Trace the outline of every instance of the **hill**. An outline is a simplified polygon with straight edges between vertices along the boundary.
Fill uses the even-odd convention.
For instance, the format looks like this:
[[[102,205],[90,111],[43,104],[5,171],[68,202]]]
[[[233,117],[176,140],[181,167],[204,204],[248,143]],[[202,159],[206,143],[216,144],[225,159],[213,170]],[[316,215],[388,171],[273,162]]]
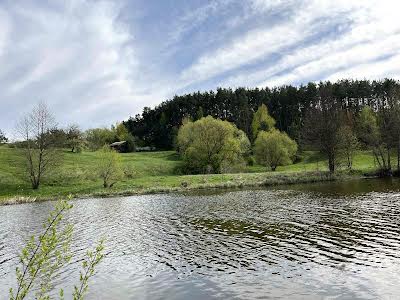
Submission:
[[[149,152],[120,154],[123,162],[124,178],[111,189],[103,189],[101,180],[97,178],[95,170],[99,157],[97,152],[72,153],[67,150],[63,151],[63,159],[61,165],[45,178],[39,190],[32,190],[26,177],[23,153],[19,150],[5,146],[0,146],[0,200],[11,199],[25,201],[29,200],[21,197],[31,197],[31,200],[38,199],[46,199],[58,196],[65,196],[71,194],[76,197],[93,196],[127,195],[162,192],[181,191],[203,188],[224,187],[236,187],[268,185],[325,180],[330,179],[326,174],[327,164],[319,153],[311,151],[304,151],[300,161],[292,165],[281,167],[275,172],[266,171],[264,167],[257,165],[246,167],[242,173],[231,174],[185,175],[178,174],[181,163],[179,156],[173,151]],[[354,170],[351,174],[357,174],[374,169],[373,158],[369,152],[359,152],[354,160]]]

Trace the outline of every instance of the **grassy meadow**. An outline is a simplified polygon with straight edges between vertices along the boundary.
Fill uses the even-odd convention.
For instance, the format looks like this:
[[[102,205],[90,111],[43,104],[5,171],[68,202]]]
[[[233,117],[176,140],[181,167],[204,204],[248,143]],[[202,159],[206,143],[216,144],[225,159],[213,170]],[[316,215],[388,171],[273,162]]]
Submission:
[[[126,195],[190,190],[195,189],[219,187],[234,187],[272,185],[278,184],[327,180],[333,179],[327,173],[327,162],[318,152],[306,151],[302,153],[300,161],[292,165],[280,167],[274,172],[268,171],[265,167],[258,165],[244,167],[241,173],[231,174],[189,175],[180,175],[179,170],[181,162],[179,157],[175,151],[145,152],[121,154],[124,174],[124,178],[112,188],[106,189],[102,188],[102,182],[96,175],[96,167],[99,157],[97,152],[72,153],[64,150],[62,154],[63,159],[59,166],[43,180],[39,190],[33,190],[27,177],[25,163],[23,154],[20,150],[3,145],[0,149],[0,203],[12,199],[20,202],[38,199],[46,199],[58,196],[65,196],[71,194],[76,197],[95,196]],[[368,152],[359,152],[354,159],[353,176],[357,176],[365,172],[371,171],[375,168],[372,155]]]

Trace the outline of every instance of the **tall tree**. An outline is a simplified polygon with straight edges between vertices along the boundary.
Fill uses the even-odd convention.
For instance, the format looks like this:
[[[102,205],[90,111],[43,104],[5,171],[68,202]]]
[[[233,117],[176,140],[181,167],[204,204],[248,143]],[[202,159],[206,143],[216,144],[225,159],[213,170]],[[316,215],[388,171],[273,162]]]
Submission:
[[[115,134],[115,130],[111,130],[107,128],[95,128],[93,129],[88,129],[85,133],[85,138],[88,144],[89,149],[93,150],[97,150],[101,148],[105,145],[107,145],[116,141],[117,139]]]
[[[382,140],[382,136],[380,131],[376,114],[369,106],[364,106],[359,115],[357,121],[357,133],[358,137],[363,144],[365,146],[371,149],[373,153],[375,159],[381,171],[385,173],[389,171],[390,167],[390,161],[387,160],[386,148]],[[389,155],[390,158],[390,152]]]
[[[204,112],[202,107],[200,106],[197,111],[196,114],[196,120],[198,120],[204,117]]]
[[[359,148],[359,143],[357,137],[353,131],[353,129],[348,125],[344,125],[339,128],[338,135],[339,147],[340,151],[346,162],[346,165],[348,169],[352,169],[353,163],[353,156],[354,158],[356,152]]]
[[[21,119],[17,126],[17,130],[24,142],[23,143],[27,161],[28,173],[31,183],[33,189],[38,189],[42,180],[43,176],[47,174],[51,169],[55,167],[61,158],[61,153],[55,148],[54,139],[50,132],[56,128],[56,124],[55,119],[45,103],[41,102],[35,106],[31,112]]]
[[[397,100],[393,105],[390,112],[390,133],[392,142],[394,147],[395,147],[397,155],[397,172],[399,176],[400,174],[400,99],[397,99]]]
[[[258,135],[259,131],[268,131],[274,128],[275,124],[275,119],[270,116],[266,105],[262,104],[258,109],[254,115],[253,118],[252,123],[252,127],[253,139],[256,139],[257,135]]]
[[[319,98],[317,103],[309,109],[305,119],[304,131],[303,138],[306,143],[317,149],[322,153],[326,155],[328,160],[328,165],[329,171],[333,173],[336,169],[336,165],[340,148],[339,137],[338,133],[341,125],[342,116],[341,105],[332,95],[332,84],[328,82],[319,86]]]

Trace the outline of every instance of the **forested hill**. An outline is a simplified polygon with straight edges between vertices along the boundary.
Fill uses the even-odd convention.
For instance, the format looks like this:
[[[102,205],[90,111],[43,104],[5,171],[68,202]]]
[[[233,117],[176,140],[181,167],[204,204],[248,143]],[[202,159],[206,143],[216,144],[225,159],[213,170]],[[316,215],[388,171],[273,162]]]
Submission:
[[[384,105],[390,97],[397,97],[397,91],[400,85],[399,81],[391,79],[386,79],[379,81],[357,80],[342,80],[334,83],[330,82],[310,83],[300,86],[287,85],[274,88],[253,89],[245,88],[230,89],[220,88],[216,91],[198,92],[174,97],[170,100],[165,101],[153,109],[145,107],[142,114],[123,122],[130,132],[145,145],[154,146],[160,149],[171,149],[178,130],[184,118],[195,120],[208,115],[235,123],[237,127],[247,133],[251,138],[251,125],[253,114],[261,104],[266,104],[270,113],[275,119],[277,128],[286,132],[299,143],[301,139],[301,130],[305,120],[308,109],[318,107],[322,99],[337,104],[344,110],[357,114],[363,105],[369,105],[375,110]]]

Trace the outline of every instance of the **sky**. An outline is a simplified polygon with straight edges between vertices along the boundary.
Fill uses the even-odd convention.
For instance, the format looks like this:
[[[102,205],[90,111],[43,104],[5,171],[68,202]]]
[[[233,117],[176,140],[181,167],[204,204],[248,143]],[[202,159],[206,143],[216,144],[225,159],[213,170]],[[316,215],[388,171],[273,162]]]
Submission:
[[[13,136],[16,122],[27,113],[40,101],[46,102],[61,126],[77,124],[83,129],[110,125],[140,113],[145,106],[153,107],[174,95],[214,89],[218,87],[271,87],[286,84],[300,84],[314,81],[350,78],[365,79],[400,78],[400,0],[286,0],[116,0],[112,1],[82,0],[59,1],[55,0],[0,0],[0,127],[9,137]]]

